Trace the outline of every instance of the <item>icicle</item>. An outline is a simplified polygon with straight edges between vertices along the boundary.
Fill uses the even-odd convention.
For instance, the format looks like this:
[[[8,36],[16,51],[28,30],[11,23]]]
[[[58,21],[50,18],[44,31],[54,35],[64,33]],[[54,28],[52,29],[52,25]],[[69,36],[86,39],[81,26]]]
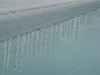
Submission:
[[[68,21],[68,32],[67,36],[69,39],[70,29],[70,18]]]
[[[6,59],[7,47],[7,41],[6,39],[3,43],[3,52],[4,50],[3,59],[3,66],[2,71],[2,75],[5,75],[5,65],[7,60]]]
[[[89,13],[90,25],[92,22],[92,17],[93,19],[92,15],[92,12]]]
[[[30,51],[31,46],[30,48],[31,45],[30,44],[30,32],[28,32],[27,37],[27,51]]]
[[[87,15],[87,24],[90,25],[89,14],[88,12]]]
[[[67,34],[68,28],[67,19],[65,22],[65,34]]]
[[[80,15],[80,25],[82,25],[82,21],[83,21],[82,15]]]
[[[78,32],[79,26],[79,17],[77,15],[76,20],[76,31],[75,40],[77,41]]]
[[[30,44],[30,52],[32,52],[33,48],[33,39],[32,35],[33,37],[33,32],[30,32],[30,41],[31,39]]]
[[[55,29],[55,25],[53,25],[52,28],[52,37],[53,41],[52,39],[53,42],[52,53],[54,53],[54,49],[55,43],[55,31],[56,33]]]
[[[58,23],[57,28],[57,47],[59,43],[59,29],[60,25]]]
[[[20,75],[21,73],[22,62],[23,56],[23,49],[25,44],[25,40],[26,40],[25,34],[23,35],[22,36],[20,42],[20,51],[19,56],[18,69],[18,74]]]
[[[39,30],[37,30],[37,34],[36,39],[37,40],[36,44],[37,46],[36,45],[38,52],[39,50],[39,41],[40,43],[39,36]]]
[[[32,52],[33,48],[33,41],[32,34],[32,30],[30,33],[30,43],[29,41],[30,52]]]
[[[62,22],[62,37],[64,37],[64,35],[65,27],[64,22]]]
[[[43,39],[43,30],[45,29],[41,28],[41,36],[40,41],[41,45],[40,43],[40,48],[41,50],[44,45],[43,44],[44,37]]]
[[[16,71],[16,59],[17,47],[17,38],[19,37],[15,38],[14,39],[14,53],[13,51],[14,58],[13,56],[14,62],[14,68]]]
[[[51,26],[49,26],[48,35],[48,46],[50,46],[51,42]]]
[[[47,46],[48,36],[48,28],[46,28],[45,35],[46,39],[45,37],[45,50],[47,50]]]
[[[58,39],[57,41],[58,35],[58,31],[57,27],[58,25],[56,23],[55,28],[55,46],[59,45],[58,44]]]
[[[25,35],[26,38],[25,43],[25,47],[24,54],[26,55],[29,48],[29,40],[30,32],[26,33],[26,37]]]
[[[15,67],[14,65],[15,70],[17,70],[18,64],[18,58],[19,52],[20,40],[20,35],[16,38],[15,43],[16,43],[16,47],[15,50],[16,48],[15,59]]]
[[[45,53],[46,45],[46,29],[44,27],[43,34],[43,39],[44,37],[43,42],[43,55]]]
[[[81,25],[83,25],[83,15],[81,15]]]
[[[85,25],[85,14],[83,14],[83,25]]]
[[[47,42],[47,60],[49,57],[49,52],[50,40],[50,27],[47,28],[47,32],[46,36],[47,34],[47,40],[46,38]]]
[[[41,28],[38,32],[38,51],[40,51],[41,41]]]
[[[74,23],[74,18],[72,18],[71,27],[71,37],[73,33]]]
[[[34,62],[36,58],[36,54],[37,44],[37,31],[34,31],[33,37],[34,41],[33,44],[34,42],[33,49],[32,55],[33,57],[33,62]]]
[[[1,58],[0,63],[0,69],[2,67],[3,59],[3,51],[2,46],[3,48],[2,43],[1,41],[0,43],[0,60]]]
[[[11,42],[12,38],[11,37],[8,41],[7,39],[7,48],[6,55],[6,59],[5,70],[6,75],[7,74],[9,62],[10,52],[11,46]]]
[[[2,60],[2,50],[1,41],[0,44],[0,60],[1,58],[0,62],[0,66],[1,68]]]

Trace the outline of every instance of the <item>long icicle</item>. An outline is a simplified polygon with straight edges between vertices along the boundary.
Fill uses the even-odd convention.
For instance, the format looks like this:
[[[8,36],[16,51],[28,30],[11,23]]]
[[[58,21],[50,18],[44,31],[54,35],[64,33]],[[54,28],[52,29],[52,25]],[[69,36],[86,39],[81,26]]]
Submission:
[[[52,53],[54,53],[54,49],[55,43],[55,25],[53,25],[52,28]]]
[[[34,42],[33,49],[33,54],[32,52],[33,59],[33,63],[35,61],[36,57],[36,52],[37,46],[36,48],[37,44],[37,31],[34,31],[33,36],[34,40],[33,44]]]
[[[50,36],[51,30],[51,26],[48,27],[47,36],[47,60],[49,57],[49,51],[50,47],[48,46],[50,46],[50,42],[51,34]]]
[[[65,23],[65,33],[67,36],[68,32],[68,20],[66,20]]]
[[[2,75],[5,75],[5,69],[6,57],[7,45],[7,41],[6,39],[3,43],[3,52],[4,50],[3,59],[3,66],[2,71]]]
[[[11,46],[11,42],[12,38],[11,37],[8,41],[7,39],[7,46],[9,47],[7,47],[6,60],[7,60],[5,68],[5,73],[7,74],[9,62],[10,54]]]
[[[71,25],[71,35],[72,37],[74,26],[74,21],[75,23],[74,18],[72,18]]]
[[[25,35],[26,34],[22,35],[20,42],[20,50],[19,57],[20,55],[19,59],[19,63],[17,64],[19,64],[18,69],[18,75],[22,74],[21,73],[22,63],[23,55],[23,51],[25,43],[26,38]]]
[[[19,51],[20,39],[20,35],[16,38],[15,43],[16,43],[16,47],[15,50],[16,48],[15,59],[15,65],[14,66],[15,70],[17,70],[18,64],[18,59]]]
[[[38,51],[40,51],[41,41],[41,30],[42,29],[38,30]]]
[[[69,39],[70,29],[70,18],[68,21],[68,32],[67,36]]]
[[[59,38],[60,28],[60,24],[58,24],[57,27],[57,47],[59,44]]]
[[[46,45],[46,28],[44,28],[43,33],[43,39],[44,37],[43,42],[43,55],[45,53]]]
[[[79,24],[79,17],[77,15],[76,20],[76,31],[75,40],[77,41],[78,34]]]

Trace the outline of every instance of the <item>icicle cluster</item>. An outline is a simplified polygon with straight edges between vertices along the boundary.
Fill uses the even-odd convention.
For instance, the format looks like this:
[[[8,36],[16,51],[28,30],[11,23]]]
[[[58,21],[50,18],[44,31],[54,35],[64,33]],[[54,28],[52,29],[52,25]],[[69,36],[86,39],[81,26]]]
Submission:
[[[97,10],[91,11],[87,13],[82,14],[78,16],[74,17],[71,18],[55,24],[47,27],[41,28],[40,29],[29,32],[22,35],[18,35],[17,37],[11,38],[2,42],[0,42],[1,47],[0,48],[0,56],[2,55],[2,57],[0,61],[0,69],[2,66],[1,72],[0,70],[0,75],[6,75],[8,70],[9,60],[10,55],[11,47],[12,40],[16,41],[15,42],[14,59],[14,68],[17,72],[18,75],[22,74],[21,73],[22,62],[23,56],[24,55],[26,55],[28,51],[32,53],[33,61],[35,61],[36,57],[36,52],[38,51],[42,51],[44,54],[46,51],[47,57],[48,59],[49,55],[49,52],[51,49],[53,54],[54,52],[54,47],[59,45],[59,40],[60,32],[63,37],[64,37],[66,34],[68,38],[73,35],[73,31],[75,27],[76,29],[75,36],[75,40],[77,40],[79,28],[79,25],[90,25],[92,21],[93,16],[96,15],[97,15],[97,19],[100,19],[100,9]],[[53,46],[52,47],[52,48],[49,47]]]

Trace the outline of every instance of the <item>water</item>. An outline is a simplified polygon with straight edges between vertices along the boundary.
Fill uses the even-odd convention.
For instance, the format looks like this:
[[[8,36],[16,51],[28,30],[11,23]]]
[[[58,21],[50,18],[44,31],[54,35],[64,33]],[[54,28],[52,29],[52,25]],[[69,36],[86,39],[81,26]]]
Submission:
[[[90,12],[68,19],[56,24],[33,31],[26,33],[22,35],[16,36],[18,37],[11,38],[2,42],[0,42],[0,75],[99,75],[100,73],[100,54],[99,56],[100,48],[100,33],[99,35],[100,29],[100,21],[99,23],[100,17],[100,9],[98,10],[90,11]]]

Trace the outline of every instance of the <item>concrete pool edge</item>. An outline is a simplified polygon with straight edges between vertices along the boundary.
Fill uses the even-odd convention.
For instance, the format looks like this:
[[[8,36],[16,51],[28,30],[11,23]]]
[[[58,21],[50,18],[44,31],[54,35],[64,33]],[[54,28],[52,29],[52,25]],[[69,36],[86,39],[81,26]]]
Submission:
[[[55,7],[42,9],[38,10],[31,11],[21,12],[21,13],[19,12],[14,14],[4,15],[0,15],[0,41],[2,41],[18,35],[34,30],[38,29],[42,27],[48,26],[62,21],[66,19],[68,19],[72,17],[74,17],[83,13],[90,12],[88,11],[94,10],[100,7],[100,2],[99,0],[97,1],[88,1],[83,3],[83,2],[72,4],[74,5],[69,4],[71,5],[64,5]]]

